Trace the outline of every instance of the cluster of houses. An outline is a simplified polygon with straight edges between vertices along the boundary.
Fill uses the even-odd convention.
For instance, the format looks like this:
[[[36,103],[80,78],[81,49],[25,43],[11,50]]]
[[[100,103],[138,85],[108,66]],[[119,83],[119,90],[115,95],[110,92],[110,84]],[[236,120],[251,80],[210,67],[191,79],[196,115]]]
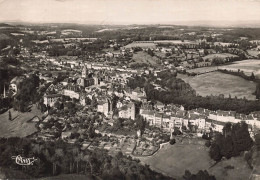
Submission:
[[[223,127],[227,122],[234,123],[238,123],[243,121],[247,123],[249,127],[250,132],[256,128],[260,129],[260,112],[255,112],[248,115],[242,114],[237,113],[233,111],[221,111],[223,110],[213,111],[201,108],[186,111],[182,106],[178,107],[174,105],[164,105],[159,102],[153,106],[146,104],[144,104],[140,110],[140,114],[149,124],[169,131],[177,128],[182,131],[183,127],[190,128],[194,128],[197,130],[204,132],[208,132],[211,130],[218,132],[222,132]]]
[[[53,107],[55,103],[63,96],[69,97],[72,99],[77,99],[81,105],[86,106],[88,101],[95,99],[97,103],[96,107],[97,111],[103,114],[108,118],[112,118],[115,114],[120,118],[135,119],[138,113],[142,116],[151,125],[170,131],[177,128],[181,130],[185,127],[190,129],[191,128],[202,131],[209,131],[211,130],[221,132],[226,122],[236,123],[243,121],[248,124],[251,132],[255,128],[260,128],[260,112],[252,113],[248,115],[241,114],[231,111],[212,111],[200,108],[187,111],[181,106],[171,105],[165,105],[159,102],[152,106],[147,101],[145,92],[142,88],[130,89],[127,85],[128,78],[133,75],[129,72],[103,71],[107,73],[100,74],[101,70],[97,71],[88,70],[87,66],[83,66],[81,76],[78,77],[74,77],[76,83],[72,84],[67,81],[66,79],[57,85],[50,85],[43,98],[45,106]],[[11,89],[17,92],[17,84],[24,79],[19,77],[13,79],[11,83]],[[142,106],[138,112],[135,103],[137,101],[142,102]],[[112,96],[116,96],[119,98],[115,103]]]
[[[120,118],[128,118],[134,120],[136,116],[136,106],[134,101],[146,101],[146,95],[144,89],[138,88],[132,90],[126,86],[128,79],[133,74],[126,72],[122,73],[122,72],[115,73],[111,72],[108,76],[104,75],[104,76],[89,77],[90,73],[87,69],[85,65],[82,70],[81,78],[76,78],[76,83],[72,84],[62,82],[56,85],[50,85],[46,91],[46,93],[43,98],[44,100],[44,104],[48,107],[53,107],[55,103],[63,96],[66,96],[79,101],[82,106],[86,106],[88,101],[96,100],[96,108],[97,112],[103,113],[105,117],[111,118],[114,114],[114,110],[117,109],[119,119]],[[114,104],[112,96],[117,96],[119,99]]]

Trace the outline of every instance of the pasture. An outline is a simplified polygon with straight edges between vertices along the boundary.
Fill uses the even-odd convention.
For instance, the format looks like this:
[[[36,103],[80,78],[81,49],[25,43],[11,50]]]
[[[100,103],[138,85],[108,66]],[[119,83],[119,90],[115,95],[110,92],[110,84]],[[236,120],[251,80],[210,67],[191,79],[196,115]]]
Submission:
[[[197,73],[202,73],[210,71],[214,71],[218,69],[218,67],[214,66],[210,66],[206,67],[203,67],[191,69],[188,69],[187,72],[192,73],[192,72]]]
[[[219,72],[211,72],[209,73],[208,73],[196,76],[190,76],[179,74],[178,73],[178,77],[182,79],[186,82],[190,84],[191,87],[195,90],[196,90],[197,94],[203,96],[218,95],[222,94],[226,97],[230,97],[228,96],[231,95],[231,97],[244,98],[244,97],[250,100],[254,100],[257,98],[251,93],[254,93],[256,89],[256,85],[254,82],[248,81],[240,77]]]
[[[259,78],[260,80],[260,60],[255,59],[251,59],[249,60],[237,61],[231,64],[222,66],[219,66],[219,69],[225,69],[233,71],[238,71],[238,69],[239,69],[245,73],[246,75],[250,76],[252,73],[253,72],[255,76]]]
[[[208,155],[208,149],[203,146],[204,145],[196,144],[183,144],[177,143],[174,145],[167,145],[160,150],[154,155],[150,157],[146,157],[140,160],[144,163],[150,165],[151,169],[162,173],[175,178],[178,179],[184,175],[185,170],[188,170],[193,173],[197,173],[200,170],[204,170],[214,164],[214,163],[210,158]]]
[[[156,48],[156,44],[152,42],[140,43],[134,42],[132,43],[131,43],[125,46],[125,48],[132,48],[137,47],[146,48],[150,48],[155,49]]]
[[[148,53],[143,51],[139,51],[139,52],[133,54],[132,60],[134,60],[136,64],[137,63],[145,63],[149,65],[150,66],[154,66],[158,65],[158,63],[159,59],[157,57],[153,56],[153,57],[148,54]]]
[[[228,57],[238,57],[238,56],[233,54],[227,53],[219,53],[215,54],[210,54],[202,58],[205,60],[208,59],[219,58],[224,59]]]
[[[232,158],[228,160],[223,160],[215,165],[214,164],[215,162],[209,157],[208,153],[209,149],[204,146],[204,145],[200,143],[196,143],[196,140],[192,140],[188,143],[189,142],[181,143],[178,142],[174,145],[167,145],[160,150],[155,155],[148,157],[144,157],[140,158],[142,163],[150,165],[151,169],[177,179],[183,179],[182,177],[184,174],[185,170],[189,170],[192,173],[196,173],[200,170],[207,170],[208,172],[216,177],[216,179],[231,180],[242,180],[246,179],[250,176],[251,170],[248,166],[245,160],[241,157]],[[230,166],[232,168],[226,168]]]

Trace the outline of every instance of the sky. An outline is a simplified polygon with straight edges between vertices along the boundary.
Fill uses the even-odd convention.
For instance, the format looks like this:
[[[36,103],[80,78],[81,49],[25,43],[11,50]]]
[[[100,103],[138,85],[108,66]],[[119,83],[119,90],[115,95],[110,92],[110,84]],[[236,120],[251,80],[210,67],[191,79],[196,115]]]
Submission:
[[[165,24],[187,22],[195,22],[204,21],[209,23],[212,22],[230,22],[234,23],[243,22],[260,22],[260,0],[0,0],[0,21],[4,22],[11,21],[19,21],[37,23],[45,23],[49,22],[60,23],[80,23],[103,24]]]

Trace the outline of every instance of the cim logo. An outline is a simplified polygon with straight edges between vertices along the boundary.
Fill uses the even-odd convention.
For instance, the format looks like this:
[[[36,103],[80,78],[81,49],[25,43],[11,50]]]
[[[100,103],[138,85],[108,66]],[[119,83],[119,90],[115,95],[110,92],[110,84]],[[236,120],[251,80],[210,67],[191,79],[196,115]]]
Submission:
[[[19,155],[17,156],[13,156],[10,158],[15,159],[16,164],[21,165],[33,165],[33,163],[38,159],[33,158],[35,157],[31,158],[25,158]]]

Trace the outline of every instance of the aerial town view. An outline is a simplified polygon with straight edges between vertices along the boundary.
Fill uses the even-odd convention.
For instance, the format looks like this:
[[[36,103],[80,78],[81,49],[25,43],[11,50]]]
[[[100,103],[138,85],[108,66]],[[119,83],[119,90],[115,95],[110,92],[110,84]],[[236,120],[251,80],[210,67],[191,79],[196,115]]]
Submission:
[[[75,180],[233,180],[260,180],[260,1],[240,0],[138,0],[85,0],[0,0],[0,179]]]

